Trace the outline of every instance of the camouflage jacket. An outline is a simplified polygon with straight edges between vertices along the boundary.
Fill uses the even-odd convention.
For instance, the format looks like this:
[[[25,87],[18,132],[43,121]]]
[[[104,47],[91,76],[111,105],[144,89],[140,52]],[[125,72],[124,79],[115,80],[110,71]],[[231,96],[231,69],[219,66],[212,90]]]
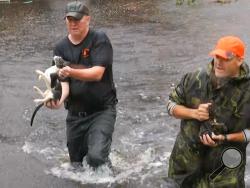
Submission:
[[[250,104],[250,85],[249,68],[247,64],[243,63],[240,70],[240,74],[238,77],[229,79],[229,80],[219,87],[214,88],[213,79],[214,79],[213,62],[208,64],[207,69],[199,69],[195,72],[184,75],[180,82],[170,94],[169,99],[177,104],[185,106],[189,108],[197,108],[199,104],[213,101],[213,103],[215,106],[215,110],[214,114],[217,122],[224,123],[227,127],[229,133],[238,132],[248,127],[243,114],[243,108],[246,103]],[[195,144],[199,143],[199,139],[198,135],[201,122],[197,120],[191,119],[193,120],[181,120],[181,134],[188,139],[189,142]]]

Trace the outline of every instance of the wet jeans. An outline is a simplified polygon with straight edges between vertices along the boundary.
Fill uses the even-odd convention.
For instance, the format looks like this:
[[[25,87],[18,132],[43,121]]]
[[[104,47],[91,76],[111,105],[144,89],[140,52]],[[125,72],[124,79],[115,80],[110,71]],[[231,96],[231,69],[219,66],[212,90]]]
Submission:
[[[67,125],[67,144],[71,163],[72,162],[81,162],[86,155],[86,159],[89,165],[93,167],[97,167],[109,161],[108,156],[109,156],[112,139],[112,135],[114,130],[114,126],[116,119],[116,110],[115,106],[111,106],[106,109],[102,111],[96,112],[90,115],[86,116],[82,116],[68,113],[66,121]]]

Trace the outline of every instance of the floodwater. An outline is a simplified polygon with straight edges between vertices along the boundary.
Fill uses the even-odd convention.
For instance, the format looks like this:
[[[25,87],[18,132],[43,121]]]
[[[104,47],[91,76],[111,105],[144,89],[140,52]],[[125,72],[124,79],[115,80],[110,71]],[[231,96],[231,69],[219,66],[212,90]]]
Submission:
[[[105,31],[112,41],[114,52],[114,77],[117,88],[119,101],[117,122],[112,144],[111,159],[117,175],[113,176],[103,166],[96,174],[84,164],[85,171],[74,171],[69,168],[65,137],[65,120],[66,112],[62,109],[55,111],[44,108],[38,112],[32,128],[28,125],[35,106],[33,99],[38,97],[33,88],[34,84],[42,87],[43,83],[39,82],[35,73],[35,69],[44,70],[51,65],[52,49],[56,42],[66,35],[66,31],[64,23],[64,7],[67,1],[63,0],[39,0],[35,1],[15,1],[0,4],[0,133],[0,188],[18,187],[23,188],[65,187],[69,188],[80,187],[86,188],[99,187],[147,188],[170,187],[176,187],[169,179],[164,179],[167,174],[169,156],[177,133],[179,129],[179,121],[167,116],[165,102],[172,87],[181,77],[184,73],[205,65],[209,60],[208,53],[213,47],[218,38],[224,35],[232,34],[240,36],[246,43],[248,48],[250,41],[250,31],[249,22],[250,0],[239,0],[224,4],[216,3],[212,0],[197,0],[195,5],[188,6],[186,2],[181,6],[176,6],[174,0],[91,0],[87,1],[92,11],[92,27]],[[245,178],[246,182],[250,187],[250,166],[248,163]],[[250,60],[248,51],[246,61]]]

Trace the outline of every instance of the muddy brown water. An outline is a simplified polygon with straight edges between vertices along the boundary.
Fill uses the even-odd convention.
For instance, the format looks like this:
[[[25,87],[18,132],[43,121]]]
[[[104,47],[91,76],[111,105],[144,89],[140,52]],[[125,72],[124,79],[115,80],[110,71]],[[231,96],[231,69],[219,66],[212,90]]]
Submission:
[[[246,43],[249,49],[250,39],[250,31],[249,22],[250,0],[240,0],[225,4],[220,4],[209,0],[205,1],[197,0],[195,5],[189,6],[185,3],[181,6],[176,6],[175,1],[169,0],[140,1],[124,0],[94,0],[88,1],[92,14],[92,27],[106,32],[112,41],[114,52],[114,77],[117,88],[119,101],[117,122],[112,145],[111,158],[117,173],[115,178],[101,172],[94,176],[90,170],[83,172],[72,172],[67,167],[68,160],[65,141],[65,117],[66,113],[63,109],[56,111],[45,109],[39,111],[32,128],[29,125],[30,118],[35,106],[33,99],[38,97],[32,88],[34,84],[40,86],[44,85],[38,81],[34,69],[45,70],[51,63],[53,45],[67,33],[65,27],[63,17],[65,4],[69,1],[61,0],[42,0],[38,1],[11,1],[11,3],[0,3],[0,131],[0,188],[19,187],[27,188],[62,187],[131,187],[136,188],[175,187],[169,179],[163,180],[167,173],[168,160],[179,126],[179,121],[167,116],[165,104],[172,85],[178,81],[184,73],[206,65],[209,60],[208,53],[213,47],[218,38],[224,35],[231,34],[240,36]],[[250,167],[247,163],[245,179],[250,187]],[[249,50],[245,59],[249,62]]]

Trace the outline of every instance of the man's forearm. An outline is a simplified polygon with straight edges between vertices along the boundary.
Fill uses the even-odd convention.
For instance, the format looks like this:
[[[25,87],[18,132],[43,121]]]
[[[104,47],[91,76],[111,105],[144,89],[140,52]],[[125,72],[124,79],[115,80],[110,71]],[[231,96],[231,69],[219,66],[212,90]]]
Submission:
[[[186,119],[194,119],[200,121],[204,121],[209,119],[209,105],[210,107],[211,103],[205,103],[199,104],[197,108],[190,108],[183,105],[178,104],[170,100],[169,100],[167,104],[168,113],[172,116],[177,117],[175,118]]]
[[[105,68],[100,66],[95,66],[95,67],[83,69],[70,69],[70,73],[69,76],[73,78],[85,81],[99,81],[101,80],[105,70]]]
[[[182,119],[197,119],[197,115],[196,111],[198,110],[194,109],[188,108],[182,105],[175,105],[172,110],[172,115],[177,118]]]
[[[245,140],[244,133],[242,132],[237,132],[239,133],[235,133],[227,134],[227,141],[234,142],[245,142]]]
[[[227,135],[227,141],[234,142],[249,142],[250,140],[249,129],[245,129],[245,130],[240,132],[227,134],[226,137]]]

